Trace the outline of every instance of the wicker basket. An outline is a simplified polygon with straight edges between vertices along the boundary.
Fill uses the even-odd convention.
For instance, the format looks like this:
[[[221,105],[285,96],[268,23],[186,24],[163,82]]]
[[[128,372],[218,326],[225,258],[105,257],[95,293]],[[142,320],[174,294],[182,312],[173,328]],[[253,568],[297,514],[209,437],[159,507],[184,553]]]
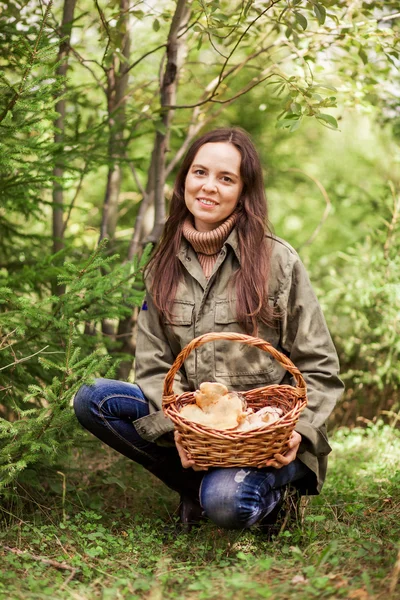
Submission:
[[[209,333],[193,339],[179,354],[165,378],[163,397],[163,411],[174,422],[176,430],[181,434],[183,446],[191,459],[200,467],[262,466],[266,461],[277,453],[284,453],[288,448],[288,442],[301,412],[307,404],[306,385],[300,372],[289,359],[264,340],[247,335],[236,333]],[[288,371],[292,374],[296,383],[296,387],[288,385],[271,385],[241,392],[246,399],[248,407],[258,410],[268,404],[283,409],[283,415],[276,422],[248,431],[224,431],[213,429],[190,421],[180,415],[180,409],[185,405],[195,403],[194,392],[186,392],[178,396],[173,393],[174,377],[190,353],[205,343],[219,340],[226,340],[243,343],[260,349],[269,353]]]

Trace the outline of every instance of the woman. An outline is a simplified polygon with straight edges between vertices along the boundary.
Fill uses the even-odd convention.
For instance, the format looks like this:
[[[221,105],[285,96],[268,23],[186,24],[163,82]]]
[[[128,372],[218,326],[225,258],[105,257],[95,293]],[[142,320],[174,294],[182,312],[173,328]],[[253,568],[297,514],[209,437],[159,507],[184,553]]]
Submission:
[[[180,516],[183,523],[195,522],[203,515],[222,527],[239,529],[273,521],[288,484],[293,484],[301,493],[318,494],[324,481],[330,447],[327,441],[325,423],[343,389],[338,373],[338,358],[319,305],[298,255],[287,243],[271,234],[267,226],[267,206],[259,157],[249,137],[242,129],[216,129],[205,134],[191,146],[177,176],[168,218],[160,244],[147,269],[147,295],[139,315],[136,361],[136,384],[102,379],[80,389],[75,399],[75,411],[82,425],[119,452],[144,466],[181,495]],[[160,409],[165,376],[180,351],[193,338],[210,331],[244,332],[261,337],[291,358],[306,379],[309,401],[292,435],[288,452],[268,460],[263,468],[217,468],[202,472],[188,458],[176,433],[173,438],[173,424]],[[189,356],[175,380],[174,393],[197,389],[202,381],[219,381],[233,391],[245,390],[272,384],[291,383],[289,374],[268,355],[256,349],[225,341],[218,341],[199,348]]]

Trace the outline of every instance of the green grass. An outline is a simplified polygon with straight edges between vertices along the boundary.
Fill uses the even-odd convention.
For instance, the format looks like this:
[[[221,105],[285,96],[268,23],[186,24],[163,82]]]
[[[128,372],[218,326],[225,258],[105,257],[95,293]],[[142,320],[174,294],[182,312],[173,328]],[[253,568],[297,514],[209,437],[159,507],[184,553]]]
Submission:
[[[73,465],[56,474],[44,476],[40,493],[25,485],[18,485],[19,501],[5,501],[0,538],[0,599],[65,599],[156,600],[178,598],[190,600],[212,599],[253,600],[268,598],[275,600],[343,599],[356,600],[380,599],[391,600],[400,599],[399,577],[400,525],[400,432],[381,424],[362,429],[338,430],[332,440],[333,450],[328,478],[321,496],[312,498],[306,506],[303,523],[282,531],[280,535],[269,541],[256,531],[238,532],[222,530],[207,523],[189,534],[178,533],[174,513],[178,498],[144,470],[104,448],[97,446],[77,452]]]

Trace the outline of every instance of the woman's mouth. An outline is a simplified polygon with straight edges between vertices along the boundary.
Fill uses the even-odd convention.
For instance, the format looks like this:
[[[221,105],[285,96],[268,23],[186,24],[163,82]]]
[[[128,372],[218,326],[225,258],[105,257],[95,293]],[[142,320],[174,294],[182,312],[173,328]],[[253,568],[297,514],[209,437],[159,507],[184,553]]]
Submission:
[[[218,203],[212,200],[205,198],[197,198],[198,201],[202,204],[206,206],[217,206],[218,204]]]

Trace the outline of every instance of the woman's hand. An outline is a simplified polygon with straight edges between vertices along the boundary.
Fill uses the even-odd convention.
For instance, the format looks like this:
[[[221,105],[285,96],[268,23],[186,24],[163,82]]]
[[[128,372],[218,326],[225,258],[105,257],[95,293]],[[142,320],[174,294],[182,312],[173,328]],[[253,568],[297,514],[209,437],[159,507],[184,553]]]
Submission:
[[[193,470],[198,471],[207,470],[207,468],[202,467],[198,467],[193,460],[189,459],[185,450],[181,444],[181,436],[176,430],[174,433],[174,438],[176,446],[183,468],[187,469],[188,468],[193,468]]]
[[[293,431],[291,436],[289,440],[289,448],[285,454],[276,454],[273,459],[268,459],[263,466],[268,467],[273,467],[279,469],[291,463],[296,458],[300,443],[301,443],[302,437],[297,431]]]

